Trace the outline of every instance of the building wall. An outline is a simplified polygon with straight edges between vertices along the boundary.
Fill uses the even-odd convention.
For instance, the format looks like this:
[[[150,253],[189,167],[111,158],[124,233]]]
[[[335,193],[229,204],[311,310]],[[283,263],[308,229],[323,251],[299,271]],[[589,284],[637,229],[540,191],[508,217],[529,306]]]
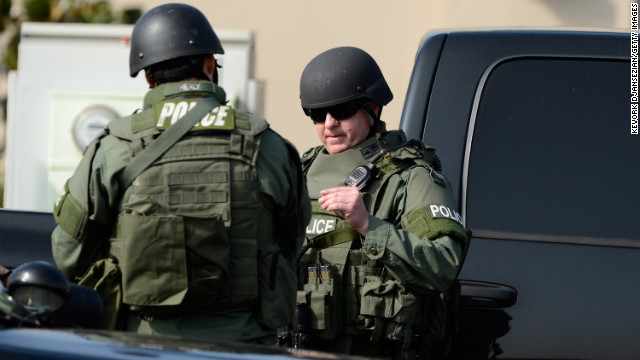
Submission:
[[[417,46],[425,33],[433,29],[461,27],[598,27],[628,29],[630,0],[404,0],[397,1],[379,0],[285,0],[253,1],[187,0],[183,2],[199,7],[209,18],[215,28],[248,29],[254,31],[256,43],[255,77],[266,82],[265,114],[275,131],[288,138],[302,151],[319,143],[313,126],[300,109],[299,100],[299,77],[306,63],[320,52],[333,47],[347,45],[363,48],[377,60],[394,94],[394,100],[384,109],[383,118],[391,128],[397,128]],[[165,2],[154,0],[110,0],[115,9],[138,6],[145,10]]]

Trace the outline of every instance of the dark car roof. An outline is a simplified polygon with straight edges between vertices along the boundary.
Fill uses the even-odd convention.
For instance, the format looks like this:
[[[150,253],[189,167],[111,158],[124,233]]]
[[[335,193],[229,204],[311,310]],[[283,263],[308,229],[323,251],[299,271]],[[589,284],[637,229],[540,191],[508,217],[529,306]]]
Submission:
[[[334,359],[357,359],[357,358],[313,351],[297,350],[251,344],[194,340],[176,337],[144,335],[124,332],[76,330],[14,329],[0,331],[0,359],[6,360],[13,359],[84,359],[88,360],[107,359],[144,359],[148,358],[177,360],[212,359],[286,359],[293,358]]]

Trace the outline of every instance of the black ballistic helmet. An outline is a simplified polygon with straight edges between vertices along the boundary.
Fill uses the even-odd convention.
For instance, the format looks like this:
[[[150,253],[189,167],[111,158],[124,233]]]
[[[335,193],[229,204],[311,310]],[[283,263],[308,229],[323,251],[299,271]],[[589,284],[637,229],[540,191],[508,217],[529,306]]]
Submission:
[[[130,77],[136,77],[139,71],[158,63],[168,60],[186,56],[212,54],[225,54],[219,39],[207,19],[201,11],[194,7],[186,4],[171,3],[155,7],[145,13],[139,18],[134,27],[131,38],[130,63]]]
[[[379,67],[375,61],[367,52],[355,47],[338,47],[326,51],[318,55],[307,64],[301,76],[300,83],[300,96],[302,109],[308,109],[323,108],[362,98],[368,98],[381,107],[392,101],[393,95]]]
[[[43,261],[35,261],[23,264],[15,269],[9,277],[9,281],[7,289],[8,293],[14,298],[16,302],[28,309],[39,310],[55,310],[62,306],[71,296],[71,285],[60,271],[51,264]]]

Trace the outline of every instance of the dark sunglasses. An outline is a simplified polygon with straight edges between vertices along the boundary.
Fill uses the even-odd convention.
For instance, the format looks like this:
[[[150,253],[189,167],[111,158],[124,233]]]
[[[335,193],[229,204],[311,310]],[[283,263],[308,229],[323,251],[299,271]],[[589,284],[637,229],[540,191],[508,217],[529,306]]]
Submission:
[[[354,116],[357,112],[362,106],[359,101],[350,101],[345,103],[323,108],[311,109],[303,109],[306,115],[310,117],[315,122],[325,122],[327,113],[330,113],[333,118],[337,120],[344,120]]]

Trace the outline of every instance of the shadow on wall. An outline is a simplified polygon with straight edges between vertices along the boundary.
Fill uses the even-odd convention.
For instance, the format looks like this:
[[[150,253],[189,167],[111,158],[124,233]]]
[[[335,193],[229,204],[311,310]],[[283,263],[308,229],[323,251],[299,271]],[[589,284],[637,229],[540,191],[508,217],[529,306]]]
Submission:
[[[561,1],[555,0],[537,0],[544,4],[554,12],[563,22],[567,26],[582,26],[605,27],[615,27],[616,23],[615,8],[609,0],[565,0]]]

